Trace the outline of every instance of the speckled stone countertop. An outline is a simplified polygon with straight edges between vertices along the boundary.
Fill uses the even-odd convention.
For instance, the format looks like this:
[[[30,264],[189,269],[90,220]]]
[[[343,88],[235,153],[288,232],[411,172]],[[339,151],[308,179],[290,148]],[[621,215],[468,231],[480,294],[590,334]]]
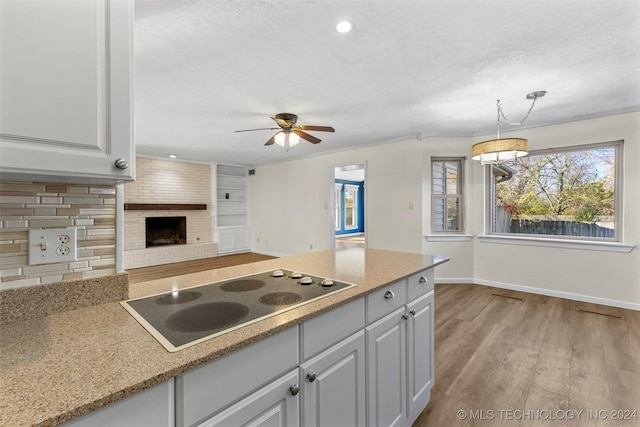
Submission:
[[[317,252],[157,280],[130,286],[129,297],[134,298],[280,268],[302,271],[306,273],[354,283],[359,285],[174,353],[167,352],[118,302],[114,302],[3,325],[0,329],[0,426],[58,425],[129,395],[159,383],[359,297],[388,284],[448,261],[448,258],[371,249],[354,248],[342,250]]]

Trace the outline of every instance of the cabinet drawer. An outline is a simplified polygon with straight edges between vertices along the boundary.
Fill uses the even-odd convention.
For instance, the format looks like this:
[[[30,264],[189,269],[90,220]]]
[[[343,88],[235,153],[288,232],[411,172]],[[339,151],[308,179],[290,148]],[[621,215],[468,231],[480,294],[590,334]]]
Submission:
[[[197,427],[257,426],[255,427],[279,425],[294,426],[298,425],[299,413],[300,408],[298,395],[292,395],[290,390],[292,386],[299,384],[298,371],[296,370],[281,377],[201,424]]]
[[[182,399],[183,426],[190,426],[208,417],[232,402],[246,395],[259,387],[298,365],[298,328],[293,327],[223,357],[178,377],[178,390],[182,387],[182,394],[178,391],[176,396],[178,415],[180,410],[180,403]]]
[[[379,290],[367,295],[367,324],[370,324],[390,313],[396,309],[406,304],[407,300],[407,290],[406,281],[403,280],[387,286]]]
[[[306,360],[315,355],[339,342],[343,339],[364,328],[365,324],[365,306],[364,297],[357,300],[325,313],[303,323],[300,328],[301,352],[302,360]]]
[[[415,275],[408,278],[407,283],[408,300],[409,302],[429,292],[434,289],[434,269],[430,269],[421,272]]]

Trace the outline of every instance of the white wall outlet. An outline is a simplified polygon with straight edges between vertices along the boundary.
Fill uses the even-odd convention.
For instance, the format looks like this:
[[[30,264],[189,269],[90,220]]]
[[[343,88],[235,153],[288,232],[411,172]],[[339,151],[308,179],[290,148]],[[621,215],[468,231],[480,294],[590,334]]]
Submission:
[[[77,230],[74,226],[68,228],[31,230],[28,231],[28,265],[46,264],[73,261],[77,260]]]

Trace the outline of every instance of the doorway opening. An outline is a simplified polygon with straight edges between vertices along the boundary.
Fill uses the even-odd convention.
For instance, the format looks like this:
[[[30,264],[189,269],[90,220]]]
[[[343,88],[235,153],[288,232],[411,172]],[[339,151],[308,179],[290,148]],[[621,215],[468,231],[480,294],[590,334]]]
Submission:
[[[331,205],[332,209],[332,247],[338,248],[349,247],[366,247],[366,232],[365,176],[366,168],[364,162],[337,166],[333,168]]]

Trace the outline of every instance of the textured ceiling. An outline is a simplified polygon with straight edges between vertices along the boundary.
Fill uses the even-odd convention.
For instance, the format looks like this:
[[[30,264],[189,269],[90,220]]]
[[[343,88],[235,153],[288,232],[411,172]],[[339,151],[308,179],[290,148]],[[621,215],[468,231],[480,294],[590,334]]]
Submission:
[[[135,107],[136,149],[139,154],[164,157],[173,152],[183,160],[216,161],[257,165],[375,143],[420,136],[468,136],[494,134],[497,98],[501,100],[507,119],[519,121],[531,105],[524,95],[537,89],[549,92],[539,100],[525,126],[537,126],[640,110],[640,1],[415,1],[205,0],[195,1],[135,0]],[[270,117],[283,111],[297,114],[299,124],[334,126],[336,133],[309,132],[323,140],[317,146],[303,141],[286,152],[281,146],[263,146],[275,131],[233,132],[239,129],[273,127]],[[345,18],[355,23],[355,31],[345,35],[335,32],[336,23]]]

